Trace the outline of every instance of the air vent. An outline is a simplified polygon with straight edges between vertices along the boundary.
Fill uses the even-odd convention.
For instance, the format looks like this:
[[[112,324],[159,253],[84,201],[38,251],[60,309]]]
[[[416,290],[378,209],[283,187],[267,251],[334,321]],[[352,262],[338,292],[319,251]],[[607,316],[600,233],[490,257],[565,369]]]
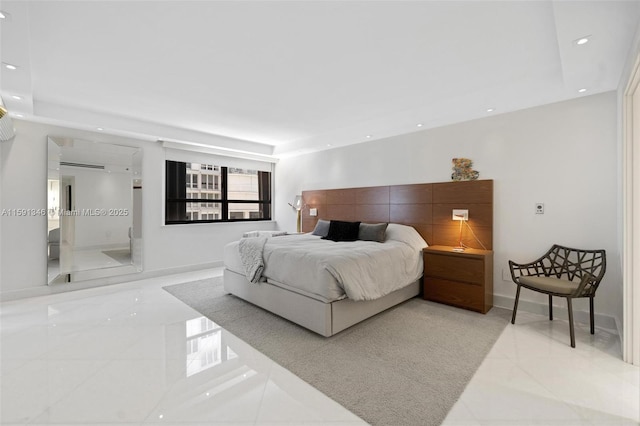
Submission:
[[[61,161],[60,164],[62,166],[79,167],[83,168],[98,169],[104,170],[106,166],[102,165],[98,165],[88,164],[79,163],[67,162]]]

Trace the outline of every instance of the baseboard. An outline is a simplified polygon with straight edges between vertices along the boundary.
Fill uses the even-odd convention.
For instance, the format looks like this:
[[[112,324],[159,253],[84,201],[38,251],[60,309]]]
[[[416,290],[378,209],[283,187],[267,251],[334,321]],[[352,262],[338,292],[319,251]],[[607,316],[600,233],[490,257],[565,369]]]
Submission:
[[[111,277],[102,278],[77,282],[52,285],[47,285],[16,290],[8,291],[0,293],[0,302],[5,302],[33,297],[43,296],[72,291],[98,287],[122,283],[132,281],[137,281],[162,276],[171,275],[200,270],[221,267],[223,266],[223,261],[218,261],[201,264],[191,265],[161,269]]]
[[[529,301],[520,298],[518,305],[518,311],[525,311],[530,313],[548,316],[548,304]],[[615,317],[607,315],[595,313],[594,319],[596,327],[614,331],[618,333],[621,331],[619,328]],[[493,298],[494,306],[512,310],[514,305],[514,297],[503,296],[494,294]],[[590,316],[588,311],[576,310],[574,305],[574,321],[578,323],[589,324],[590,320]],[[556,306],[555,303],[553,308],[554,314],[554,318],[561,319],[568,319],[568,311],[566,307]]]
[[[613,317],[614,321],[615,321],[616,329],[618,336],[620,336],[621,342],[621,343],[625,343],[623,342],[622,342],[624,338],[622,323],[622,321],[617,317]]]

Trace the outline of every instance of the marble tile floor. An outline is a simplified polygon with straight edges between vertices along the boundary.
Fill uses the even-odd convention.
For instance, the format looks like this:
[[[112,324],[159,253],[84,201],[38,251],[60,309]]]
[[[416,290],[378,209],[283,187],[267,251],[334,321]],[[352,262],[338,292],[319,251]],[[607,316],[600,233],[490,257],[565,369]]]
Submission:
[[[496,343],[481,365],[456,404],[449,413],[443,424],[448,426],[531,425],[640,425],[640,368],[623,362],[619,337],[616,332],[596,327],[595,335],[589,334],[589,324],[576,323],[576,348],[570,348],[568,320],[555,319],[551,323],[547,317],[519,311],[515,325],[508,324]]]
[[[217,325],[185,305],[163,290],[163,286],[221,275],[222,269],[212,269],[4,303],[0,305],[0,425],[65,425],[318,425],[351,426],[367,424],[347,410]],[[508,325],[445,421],[445,425],[630,425],[639,422],[640,370],[620,361],[620,341],[614,333],[600,329],[591,337],[586,326],[579,325],[576,350],[569,347],[566,322],[554,321],[552,325],[543,317],[521,312],[516,326]]]

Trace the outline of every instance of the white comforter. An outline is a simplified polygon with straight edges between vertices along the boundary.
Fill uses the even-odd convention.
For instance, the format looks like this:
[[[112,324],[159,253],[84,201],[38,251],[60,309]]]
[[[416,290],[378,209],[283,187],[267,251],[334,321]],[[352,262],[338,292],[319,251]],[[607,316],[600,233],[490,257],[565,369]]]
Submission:
[[[334,242],[309,234],[281,236],[269,238],[265,244],[263,253],[264,263],[263,276],[270,280],[294,288],[328,301],[340,299],[346,296],[355,301],[377,299],[409,284],[420,278],[423,270],[421,249],[427,245],[413,228],[391,224],[387,231],[387,240],[383,243],[366,241],[344,242]],[[225,246],[225,265],[228,269],[244,274],[238,259],[238,241]]]

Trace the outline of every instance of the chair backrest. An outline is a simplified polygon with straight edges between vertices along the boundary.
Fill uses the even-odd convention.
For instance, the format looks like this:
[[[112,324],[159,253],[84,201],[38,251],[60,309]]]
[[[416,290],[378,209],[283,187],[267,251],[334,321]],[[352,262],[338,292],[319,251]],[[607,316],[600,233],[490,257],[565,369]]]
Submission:
[[[546,275],[573,281],[577,279],[580,280],[587,274],[592,277],[589,283],[584,289],[583,293],[588,294],[594,293],[603,277],[606,270],[606,254],[605,250],[585,250],[566,247],[554,244],[548,252],[541,258]]]

